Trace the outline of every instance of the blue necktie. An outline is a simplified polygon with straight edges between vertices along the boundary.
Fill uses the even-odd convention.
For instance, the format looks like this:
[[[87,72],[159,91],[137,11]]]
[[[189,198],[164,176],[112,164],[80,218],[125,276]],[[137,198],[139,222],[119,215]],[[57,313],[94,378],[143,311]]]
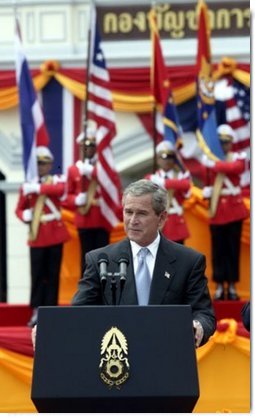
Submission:
[[[146,261],[146,257],[150,252],[148,248],[141,248],[138,253],[138,266],[136,274],[136,285],[137,289],[138,301],[139,305],[147,305],[149,300],[149,297],[151,281],[150,273]]]

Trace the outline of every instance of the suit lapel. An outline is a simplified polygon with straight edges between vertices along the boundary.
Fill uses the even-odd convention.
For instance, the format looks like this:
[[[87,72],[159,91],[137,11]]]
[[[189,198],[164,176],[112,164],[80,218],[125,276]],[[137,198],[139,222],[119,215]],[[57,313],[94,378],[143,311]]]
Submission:
[[[149,303],[154,305],[161,304],[165,294],[171,283],[175,274],[175,257],[171,249],[171,245],[162,236],[161,239],[156,257],[155,264],[151,286],[150,296]]]

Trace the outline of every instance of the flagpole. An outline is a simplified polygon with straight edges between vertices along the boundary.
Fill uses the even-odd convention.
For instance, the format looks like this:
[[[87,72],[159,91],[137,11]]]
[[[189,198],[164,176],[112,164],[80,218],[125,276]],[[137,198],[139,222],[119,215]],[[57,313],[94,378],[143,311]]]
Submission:
[[[17,20],[18,17],[17,12],[17,7],[16,0],[13,0],[13,7],[15,20]]]
[[[157,164],[156,149],[157,136],[156,121],[156,105],[154,100],[153,105],[153,110],[152,114],[153,122],[153,172],[155,172],[157,168]]]
[[[88,105],[89,83],[90,79],[91,51],[91,20],[93,15],[94,3],[95,2],[91,1],[90,6],[90,17],[88,34],[87,47],[87,62],[86,67],[85,82],[85,86],[86,90],[85,95],[84,109],[83,116],[82,126],[84,134],[84,143],[87,139],[87,121]],[[81,158],[83,162],[85,156],[84,149],[84,145],[81,150]]]
[[[153,133],[153,169],[152,167],[153,172],[155,172],[157,168],[156,148],[157,137],[156,120],[156,114],[157,114],[155,97],[153,95],[153,106],[152,113]],[[154,76],[152,73],[152,71],[155,71],[154,64],[155,66],[155,59],[153,55],[152,54],[151,72],[151,83],[154,83]],[[155,12],[156,13],[155,9],[156,1],[154,0],[151,3],[151,7]],[[151,31],[151,41],[153,44],[153,36]],[[155,49],[153,45],[153,54],[155,53]],[[153,87],[152,91],[154,91],[154,84]]]

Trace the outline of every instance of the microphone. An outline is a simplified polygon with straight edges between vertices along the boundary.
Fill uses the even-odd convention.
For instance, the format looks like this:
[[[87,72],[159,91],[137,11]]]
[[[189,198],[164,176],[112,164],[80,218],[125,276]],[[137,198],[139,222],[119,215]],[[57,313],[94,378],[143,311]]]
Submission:
[[[121,282],[123,286],[127,278],[127,267],[129,263],[129,259],[128,259],[126,254],[125,253],[121,253],[118,261],[120,269],[119,273],[120,275],[120,282]]]
[[[103,253],[100,253],[98,257],[98,263],[100,271],[100,276],[101,282],[103,286],[104,287],[106,283],[108,275],[107,269],[108,263],[109,265],[109,260],[107,254]]]

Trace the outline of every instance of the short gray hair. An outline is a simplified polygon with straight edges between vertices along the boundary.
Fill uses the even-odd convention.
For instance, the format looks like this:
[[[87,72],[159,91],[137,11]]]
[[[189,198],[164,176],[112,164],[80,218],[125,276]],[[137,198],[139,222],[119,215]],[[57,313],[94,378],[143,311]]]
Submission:
[[[133,196],[142,196],[148,194],[152,194],[152,205],[153,209],[157,215],[168,209],[168,194],[166,189],[164,189],[151,181],[152,180],[142,179],[128,185],[123,193],[122,204],[124,208],[126,196],[129,194]]]

